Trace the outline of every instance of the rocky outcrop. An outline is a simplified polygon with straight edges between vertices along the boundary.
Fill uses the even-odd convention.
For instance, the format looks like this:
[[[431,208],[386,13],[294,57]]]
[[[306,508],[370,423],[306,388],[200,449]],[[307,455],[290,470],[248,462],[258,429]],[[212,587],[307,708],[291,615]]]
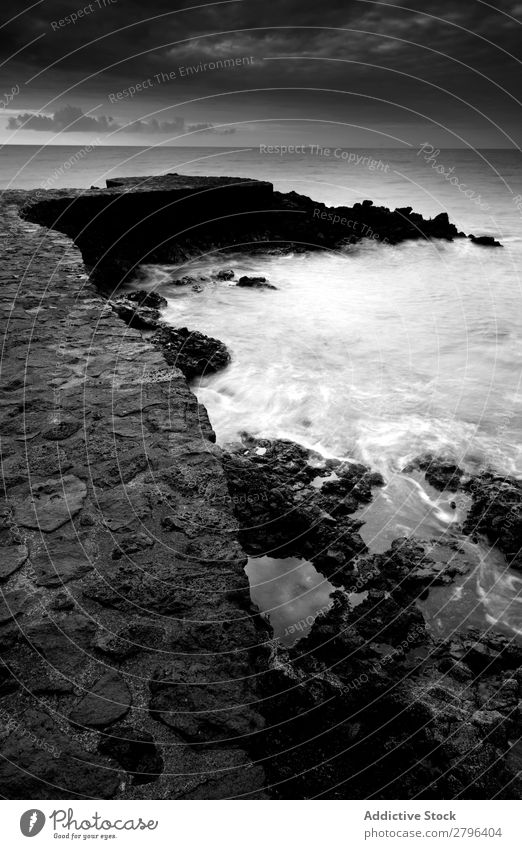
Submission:
[[[464,471],[452,461],[443,459],[429,454],[425,454],[408,464],[402,471],[408,473],[417,470],[423,471],[427,482],[436,489],[440,491],[448,490],[455,493],[460,487],[464,475]]]
[[[268,555],[277,557],[300,556],[310,561],[336,585],[352,579],[355,556],[367,550],[359,533],[361,522],[349,517],[360,505],[371,500],[372,487],[382,485],[382,478],[362,465],[329,460],[290,441],[255,439],[244,433],[242,445],[230,446],[222,458],[233,508],[241,529],[240,540],[246,552],[252,555]],[[318,479],[331,476],[334,471],[337,480],[325,482],[322,487],[311,485]]]
[[[428,220],[408,207],[393,210],[375,206],[370,199],[349,207],[330,207],[294,192],[286,194],[275,192],[269,182],[227,177],[191,177],[175,174],[158,177],[120,178],[107,181],[107,188],[84,192],[69,190],[52,191],[28,204],[21,213],[30,221],[61,231],[75,240],[93,277],[111,293],[124,280],[134,275],[140,264],[155,262],[178,262],[210,250],[228,251],[243,250],[249,243],[252,250],[273,251],[303,251],[338,248],[367,239],[393,244],[409,239],[451,239],[463,237],[444,212]]]
[[[266,277],[256,277],[242,276],[237,283],[236,286],[244,288],[269,289],[276,290],[277,287],[267,282]]]
[[[484,246],[489,247],[502,247],[501,243],[493,237],[485,235],[479,236],[470,235],[469,237],[471,241],[475,244]]]
[[[232,359],[225,345],[221,341],[205,335],[197,331],[191,331],[185,327],[173,329],[163,324],[151,338],[151,343],[162,352],[168,364],[179,369],[189,381],[203,375],[213,373],[227,366]]]
[[[472,503],[464,527],[465,532],[471,534],[485,534],[490,541],[498,546],[505,556],[509,567],[522,570],[522,482],[513,478],[497,476],[491,473],[483,473],[482,475],[472,478],[466,486],[472,497]]]
[[[270,722],[267,769],[279,798],[492,798],[514,798],[520,791],[518,740],[521,730],[520,710],[522,649],[506,637],[469,632],[441,642],[430,637],[422,616],[408,593],[391,595],[382,589],[369,591],[368,600],[354,608],[347,593],[337,590],[331,610],[317,618],[308,636],[289,651],[275,650],[269,660],[267,712]],[[409,549],[403,547],[401,571],[406,567]],[[409,572],[417,569],[415,553]],[[383,558],[396,561],[397,551]]]

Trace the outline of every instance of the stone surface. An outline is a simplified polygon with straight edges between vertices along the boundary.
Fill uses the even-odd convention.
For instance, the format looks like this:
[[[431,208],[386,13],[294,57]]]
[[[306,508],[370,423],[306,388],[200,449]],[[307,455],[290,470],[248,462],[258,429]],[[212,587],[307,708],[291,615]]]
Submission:
[[[454,492],[458,490],[465,473],[458,465],[451,461],[435,457],[430,454],[426,454],[408,464],[403,470],[406,474],[417,469],[425,473],[426,481],[432,486],[440,491],[448,490]]]
[[[184,327],[176,329],[163,325],[152,338],[152,344],[161,350],[169,364],[181,370],[188,380],[192,380],[199,376],[215,372],[225,367],[230,361],[230,355],[223,343],[196,331],[191,331]]]
[[[299,556],[311,561],[332,583],[340,584],[351,579],[354,558],[367,550],[359,532],[362,523],[349,515],[357,510],[358,506],[371,500],[373,487],[382,485],[382,478],[362,465],[330,461],[290,441],[255,439],[244,433],[242,444],[227,447],[223,460],[232,505],[241,529],[240,539],[245,550],[251,555],[280,557]],[[335,481],[327,481],[319,488],[312,485],[316,478],[329,478],[333,471],[336,477]]]
[[[235,520],[226,497],[226,484],[206,413],[190,390],[184,375],[144,338],[139,330],[124,323],[89,281],[79,253],[66,236],[21,221],[17,210],[28,194],[8,192],[0,196],[0,243],[3,257],[0,303],[4,349],[1,395],[3,499],[0,509],[0,576],[5,599],[0,615],[2,717],[14,717],[10,735],[0,734],[0,794],[10,798],[167,798],[186,798],[206,792],[217,798],[227,798],[233,789],[231,779],[229,744],[204,750],[182,745],[177,731],[148,713],[149,681],[155,669],[173,659],[188,671],[201,655],[211,658],[219,652],[221,678],[241,681],[248,703],[257,701],[254,686],[259,621],[245,603],[249,590]],[[262,767],[253,768],[248,741],[236,740],[234,778],[253,795],[262,794],[265,781]],[[130,750],[102,755],[96,748],[118,724],[131,703],[126,724],[136,730]],[[119,289],[134,308],[162,309],[163,302]],[[176,516],[176,530],[167,530],[161,523],[166,516]],[[210,505],[205,491],[211,482],[218,501]],[[55,759],[50,748],[56,745],[61,754]],[[41,712],[43,701],[52,713]]]
[[[145,784],[156,780],[163,773],[164,764],[159,750],[155,744],[152,735],[147,732],[138,730],[129,725],[113,726],[101,740],[98,746],[99,753],[115,760],[125,770],[131,774],[135,785]]]
[[[10,799],[32,798],[37,799],[60,799],[81,798],[104,799],[115,797],[119,782],[118,772],[111,765],[109,761],[83,749],[61,730],[52,716],[42,710],[28,709],[14,720],[14,727],[7,739],[3,741],[0,763],[0,792],[3,798]]]
[[[17,545],[19,546],[0,547],[0,580],[5,581],[24,564],[28,556],[28,548],[24,545]]]
[[[74,475],[67,474],[62,477],[41,482],[35,482],[31,490],[31,495],[21,502],[14,505],[14,519],[20,526],[49,532],[55,530],[73,518],[81,509],[87,493],[86,483]]]
[[[131,694],[123,678],[118,674],[112,671],[107,673],[93,684],[92,688],[71,711],[69,717],[72,722],[81,726],[104,727],[114,723],[124,717],[131,707]]]
[[[265,277],[258,277],[242,276],[237,283],[236,286],[244,288],[269,289],[274,290],[278,288],[267,281]]]
[[[513,478],[497,476],[491,473],[485,473],[470,480],[466,487],[472,496],[472,504],[464,526],[464,532],[471,534],[485,534],[491,542],[496,544],[505,555],[509,566],[518,570],[522,569],[522,482]]]

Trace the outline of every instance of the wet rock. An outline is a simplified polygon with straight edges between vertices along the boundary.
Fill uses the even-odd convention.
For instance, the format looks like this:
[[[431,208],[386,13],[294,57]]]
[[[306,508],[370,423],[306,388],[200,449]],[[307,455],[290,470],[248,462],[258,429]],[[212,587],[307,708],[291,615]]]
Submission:
[[[28,557],[28,548],[24,545],[18,545],[16,546],[8,546],[0,548],[0,581],[5,581],[25,563]]]
[[[220,341],[196,331],[191,331],[186,328],[171,328],[164,325],[151,339],[152,344],[162,352],[168,364],[180,369],[188,380],[192,380],[199,376],[217,371],[227,366],[231,362],[231,357],[224,344]]]
[[[161,310],[168,306],[168,300],[155,291],[138,290],[125,292],[124,299],[137,304],[141,307],[147,307],[156,310]]]
[[[400,599],[401,595],[417,597],[424,589],[441,584],[451,583],[457,574],[465,574],[472,566],[458,545],[447,544],[436,541],[424,541],[411,537],[405,537],[394,540],[389,550],[384,553],[367,556],[358,562],[358,570],[361,582],[365,588],[374,587],[385,590]]]
[[[242,276],[239,280],[236,285],[239,287],[248,288],[257,288],[277,290],[277,287],[267,282],[266,277],[256,277]]]
[[[136,303],[131,300],[119,298],[119,299],[109,302],[112,307],[119,317],[130,327],[146,330],[154,329],[157,327],[160,316],[160,312],[158,309]]]
[[[469,238],[474,244],[491,247],[498,247],[503,245],[493,237],[484,235],[482,236],[478,236],[470,235]]]
[[[254,555],[268,554],[277,557],[300,556],[313,562],[314,566],[336,584],[348,579],[353,568],[353,558],[367,550],[359,533],[362,522],[348,517],[359,505],[371,499],[371,487],[382,483],[380,476],[372,474],[367,467],[356,464],[330,463],[317,454],[287,440],[257,440],[244,433],[241,445],[233,446],[224,454],[223,462],[233,509],[241,529],[240,539],[247,553]],[[333,469],[336,476],[335,482],[326,481],[320,490],[312,485],[316,478],[329,475]]]
[[[71,722],[80,726],[104,727],[118,721],[129,711],[131,704],[131,694],[122,676],[112,670],[106,674],[95,683],[90,691],[85,695],[71,712],[69,716]]]
[[[216,273],[215,278],[219,280],[227,281],[233,279],[235,276],[235,272],[231,269],[222,269]]]
[[[505,478],[488,473],[485,473],[472,479],[465,487],[472,494],[472,504],[464,525],[464,532],[470,534],[485,534],[491,542],[497,544],[506,557],[509,567],[522,570],[522,482],[513,478]]]
[[[163,759],[152,735],[145,731],[137,729],[129,725],[117,725],[103,736],[98,746],[98,751],[102,754],[115,760],[124,770],[132,775],[134,785],[140,785],[154,781],[162,774],[164,767]]]
[[[198,285],[198,278],[188,275],[179,278],[170,280],[169,285],[178,287]]]
[[[402,472],[409,473],[417,469],[425,472],[426,481],[432,486],[440,491],[448,490],[454,492],[459,489],[464,472],[460,467],[453,462],[437,458],[430,454],[427,454],[422,457],[416,459],[406,466]]]
[[[87,488],[84,482],[74,475],[68,474],[59,479],[52,479],[39,483],[34,484],[32,488],[32,494],[22,502],[14,505],[14,517],[16,522],[24,527],[50,532],[60,527],[75,516],[81,509],[87,494]]]
[[[111,768],[109,761],[83,749],[68,736],[62,732],[53,718],[44,710],[28,709],[16,717],[16,726],[4,743],[0,763],[0,794],[7,799],[29,799],[112,798],[118,790],[119,780],[117,771]]]

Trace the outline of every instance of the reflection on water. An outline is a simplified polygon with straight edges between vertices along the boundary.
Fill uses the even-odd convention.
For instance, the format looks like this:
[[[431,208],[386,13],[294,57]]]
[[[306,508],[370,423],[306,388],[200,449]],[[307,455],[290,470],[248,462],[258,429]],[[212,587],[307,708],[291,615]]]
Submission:
[[[249,558],[246,570],[250,583],[252,599],[269,621],[275,636],[288,646],[292,645],[309,631],[314,620],[318,613],[327,611],[332,603],[330,596],[334,589],[330,583],[318,572],[310,562],[297,558],[278,559],[269,557]]]

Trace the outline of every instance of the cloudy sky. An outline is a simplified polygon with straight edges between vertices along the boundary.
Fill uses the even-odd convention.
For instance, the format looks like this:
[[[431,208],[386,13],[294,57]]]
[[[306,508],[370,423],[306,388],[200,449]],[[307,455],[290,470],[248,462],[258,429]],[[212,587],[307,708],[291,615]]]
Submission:
[[[0,142],[8,144],[157,144],[245,146],[253,144],[312,144],[385,147],[429,141],[438,146],[512,147],[521,143],[519,90],[522,2],[470,0],[406,0],[402,3],[365,0],[224,0],[208,4],[192,0],[93,0],[87,3],[74,0],[2,0],[0,34],[2,45],[2,102],[0,106]]]

